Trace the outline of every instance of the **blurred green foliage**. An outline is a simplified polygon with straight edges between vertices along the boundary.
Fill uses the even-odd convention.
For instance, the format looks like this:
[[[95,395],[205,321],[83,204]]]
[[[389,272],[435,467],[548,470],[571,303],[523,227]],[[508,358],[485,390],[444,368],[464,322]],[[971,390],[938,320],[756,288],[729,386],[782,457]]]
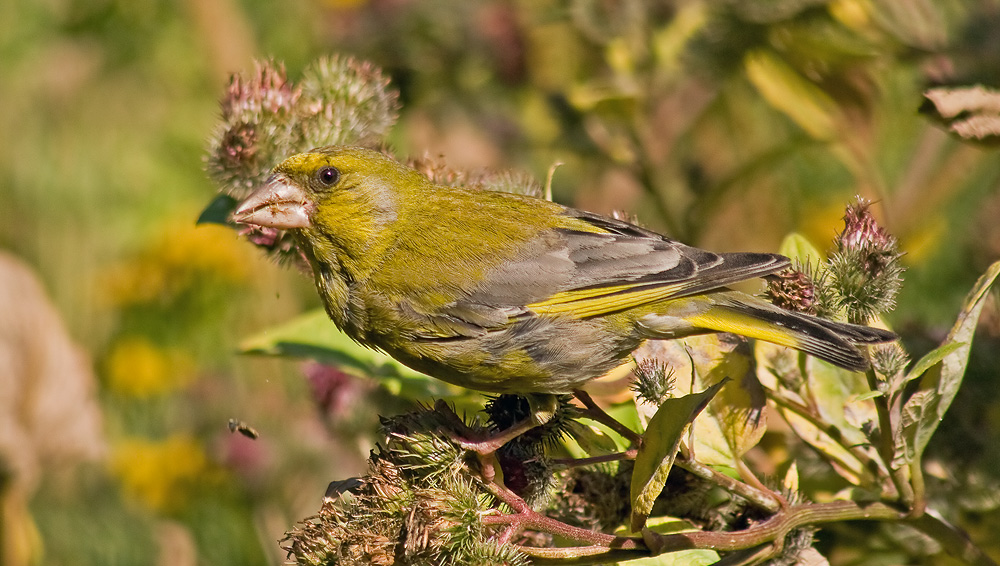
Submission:
[[[922,92],[930,84],[1000,84],[1000,4],[995,0],[834,0],[702,1],[580,0],[293,0],[147,0],[9,0],[0,4],[0,189],[3,199],[0,244],[36,267],[74,335],[95,360],[111,457],[70,480],[58,474],[44,477],[31,506],[49,564],[209,564],[280,563],[276,540],[294,521],[311,513],[328,480],[360,471],[369,445],[375,409],[391,412],[389,396],[357,378],[293,364],[234,356],[240,340],[318,304],[308,279],[273,265],[220,226],[194,227],[194,221],[215,190],[203,172],[202,157],[228,74],[249,69],[253,58],[274,56],[295,76],[316,57],[332,53],[351,54],[381,66],[401,92],[402,118],[390,137],[401,154],[442,154],[454,168],[520,167],[540,178],[559,161],[552,185],[558,200],[602,213],[621,210],[681,240],[718,250],[772,250],[793,229],[823,243],[838,230],[843,205],[857,193],[875,200],[885,226],[900,239],[909,271],[893,322],[918,356],[941,339],[976,277],[1000,254],[1000,162],[995,151],[956,140],[917,114]],[[984,313],[966,383],[930,451],[942,488],[970,501],[958,518],[980,541],[991,541],[1000,520],[1000,412],[996,389],[1000,320],[995,301]],[[243,418],[262,433],[256,443],[226,430],[227,418]],[[881,555],[832,553],[835,564],[875,564]]]

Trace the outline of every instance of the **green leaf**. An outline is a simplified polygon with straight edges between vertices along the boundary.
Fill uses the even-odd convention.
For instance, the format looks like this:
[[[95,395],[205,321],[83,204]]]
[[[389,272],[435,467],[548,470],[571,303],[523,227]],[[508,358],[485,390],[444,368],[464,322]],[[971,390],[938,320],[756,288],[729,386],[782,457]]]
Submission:
[[[568,421],[567,426],[568,434],[563,437],[563,443],[574,458],[578,458],[615,453],[624,449],[608,431],[600,425],[591,426],[579,421]]]
[[[766,430],[763,414],[766,399],[763,389],[754,372],[751,357],[745,341],[720,334],[711,334],[670,341],[651,341],[635,352],[636,360],[650,359],[673,369],[675,376],[688,375],[694,379],[675,378],[674,391],[680,395],[692,393],[728,377],[734,380],[735,384],[722,390],[710,403],[702,416],[693,425],[691,451],[700,463],[737,468],[739,458],[759,442]],[[653,410],[645,411],[650,405],[642,404],[639,408],[648,416]]]
[[[841,369],[815,358],[769,343],[757,341],[756,348],[759,380],[770,390],[769,394],[777,402],[779,412],[798,437],[812,446],[834,464],[836,472],[854,485],[859,485],[867,473],[862,462],[844,446],[855,446],[859,450],[867,450],[872,457],[877,457],[862,427],[868,421],[874,422],[877,416],[869,387],[862,374]],[[813,417],[804,416],[788,405],[804,407]],[[816,426],[815,419],[829,426]]]
[[[933,366],[939,363],[947,356],[966,344],[963,342],[946,342],[923,356],[911,369],[906,376],[902,384],[905,384],[920,377]]]
[[[724,379],[702,392],[664,401],[650,420],[636,458],[631,483],[631,495],[632,511],[630,527],[633,533],[643,529],[654,502],[662,490],[675,458],[682,435],[692,421],[708,404],[722,386],[729,379]]]
[[[782,242],[778,252],[786,256],[802,265],[809,265],[815,267],[823,264],[825,259],[822,253],[804,236],[794,232],[787,235]]]
[[[973,336],[988,292],[1000,273],[1000,262],[995,262],[980,278],[967,297],[955,324],[939,349],[947,346],[952,349],[922,372],[918,391],[907,400],[902,411],[902,428],[905,458],[910,462],[919,461],[923,451],[949,407],[962,383],[968,360]]]
[[[706,566],[717,563],[720,558],[716,551],[708,549],[691,549],[665,553],[657,556],[635,559],[627,562],[628,566]],[[700,531],[686,520],[674,517],[658,517],[649,520],[646,529],[659,534],[673,534],[687,532],[695,532]],[[619,528],[615,534],[623,537],[629,534],[624,528]]]
[[[340,332],[321,308],[302,315],[280,326],[269,329],[244,341],[240,346],[244,353],[253,354],[314,359],[322,363],[333,365],[365,375],[381,378],[383,383],[392,393],[413,399],[425,400],[432,397],[452,398],[463,394],[461,389],[415,371],[401,364],[385,354],[362,346]]]
[[[236,208],[238,201],[234,198],[228,195],[220,194],[208,204],[197,219],[196,224],[218,224],[231,226],[232,224],[229,219],[231,214]]]
[[[830,445],[862,446],[869,444],[869,439],[862,428],[866,423],[877,422],[877,413],[874,402],[870,396],[871,390],[864,375],[837,367],[811,356],[807,356],[805,361],[807,394],[811,400],[809,404],[817,410],[822,422],[833,424],[842,440],[838,443],[824,434],[822,438],[816,438],[816,446],[823,442],[827,449],[836,452]],[[854,456],[850,454],[844,461],[844,468],[838,467],[837,472],[856,485],[863,471],[863,467]],[[856,463],[857,467],[848,466]],[[876,456],[873,450],[870,455]]]

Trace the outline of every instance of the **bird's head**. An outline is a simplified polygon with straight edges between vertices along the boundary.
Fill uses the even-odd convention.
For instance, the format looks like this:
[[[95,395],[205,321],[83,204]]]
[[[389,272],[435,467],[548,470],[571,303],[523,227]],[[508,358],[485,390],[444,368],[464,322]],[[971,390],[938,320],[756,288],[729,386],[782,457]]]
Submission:
[[[266,182],[238,205],[232,219],[239,223],[290,230],[311,247],[317,257],[337,256],[341,263],[371,255],[387,245],[392,232],[386,228],[398,218],[400,208],[413,198],[407,194],[427,182],[425,177],[378,152],[362,148],[330,146],[291,156],[275,167]]]
[[[411,186],[422,178],[415,172],[403,166],[381,153],[363,148],[330,146],[291,156],[276,166],[265,183],[238,205],[233,217],[235,222],[282,229],[307,229],[318,223],[334,221],[336,216],[342,216],[345,220],[358,221],[363,214],[393,214],[401,188]]]

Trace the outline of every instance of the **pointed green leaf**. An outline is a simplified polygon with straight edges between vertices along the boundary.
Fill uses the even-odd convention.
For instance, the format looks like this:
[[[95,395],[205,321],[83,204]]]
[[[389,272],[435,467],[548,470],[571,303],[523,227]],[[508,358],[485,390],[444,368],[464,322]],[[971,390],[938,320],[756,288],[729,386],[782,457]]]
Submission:
[[[235,210],[237,203],[237,199],[225,194],[220,194],[208,204],[197,219],[196,224],[211,224],[232,225],[229,219],[231,214]]]
[[[724,379],[704,391],[678,398],[666,399],[650,420],[637,455],[631,481],[631,501],[632,505],[631,530],[636,533],[642,529],[656,499],[662,490],[675,458],[682,435],[692,421],[704,408],[728,379]]]
[[[735,468],[740,457],[758,443],[766,430],[763,414],[766,398],[762,387],[757,378],[746,342],[720,333],[676,340],[648,342],[634,353],[637,360],[651,359],[670,367],[675,372],[674,391],[680,395],[695,392],[726,377],[733,379],[736,383],[725,388],[710,402],[703,415],[693,425],[691,450],[698,461],[704,464]],[[648,409],[649,405],[641,405],[640,410]],[[694,377],[685,379],[684,375]]]
[[[266,330],[244,341],[240,346],[244,353],[265,355],[314,359],[322,363],[333,365],[365,375],[382,378],[382,383],[395,394],[414,399],[426,399],[432,397],[454,397],[461,393],[460,389],[410,369],[382,353],[362,346],[340,332],[321,308],[302,315],[280,326]]]
[[[923,356],[911,369],[903,382],[904,385],[909,382],[920,377],[929,369],[940,362],[947,356],[967,344],[963,342],[946,342]]]
[[[720,558],[716,551],[708,549],[692,549],[665,553],[655,556],[636,559],[627,561],[628,566],[707,566],[717,563]],[[657,517],[649,520],[646,526],[647,530],[660,534],[673,534],[687,532],[696,532],[700,530],[686,520],[674,517]],[[628,536],[629,532],[624,527],[619,529],[614,533],[618,536]]]
[[[919,461],[923,451],[961,386],[968,360],[973,336],[988,292],[1000,273],[1000,262],[995,262],[980,278],[968,296],[955,324],[942,345],[959,344],[922,373],[918,391],[906,401],[902,411],[902,428],[906,459],[911,462]]]
[[[794,232],[787,235],[782,242],[778,252],[786,256],[802,265],[807,265],[815,267],[823,264],[825,259],[822,253],[804,236]]]

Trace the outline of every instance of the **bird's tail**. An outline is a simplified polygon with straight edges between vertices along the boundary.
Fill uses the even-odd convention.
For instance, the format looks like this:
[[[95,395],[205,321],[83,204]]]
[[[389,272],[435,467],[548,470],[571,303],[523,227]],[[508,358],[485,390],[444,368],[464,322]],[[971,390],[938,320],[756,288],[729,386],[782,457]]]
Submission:
[[[697,328],[707,331],[730,332],[796,349],[817,357],[837,366],[853,371],[865,371],[869,366],[868,360],[858,349],[858,345],[881,343],[894,340],[899,337],[891,331],[865,326],[836,322],[808,315],[785,310],[759,299],[740,293],[724,291],[710,294],[710,306],[697,313],[684,316],[684,320]]]

